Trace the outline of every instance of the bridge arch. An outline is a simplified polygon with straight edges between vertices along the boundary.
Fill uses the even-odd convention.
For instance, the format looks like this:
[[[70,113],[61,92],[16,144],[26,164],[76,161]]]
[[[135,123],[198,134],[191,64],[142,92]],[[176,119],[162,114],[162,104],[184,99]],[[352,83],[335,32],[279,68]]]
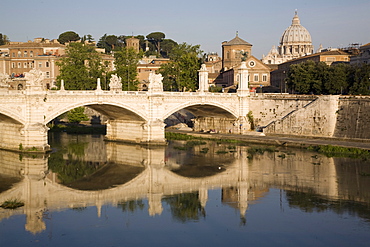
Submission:
[[[101,113],[111,119],[121,120],[142,121],[147,121],[147,117],[140,113],[135,109],[131,106],[124,104],[119,104],[115,102],[94,102],[89,101],[85,102],[80,102],[64,106],[54,111],[45,118],[45,123],[48,123],[54,119],[62,114],[78,107],[86,106],[95,110],[96,111]]]
[[[188,103],[181,104],[169,110],[164,114],[163,119],[164,120],[176,112],[183,109],[188,111],[192,113],[194,115],[198,117],[201,116],[212,116],[230,118],[238,118],[238,114],[236,113],[231,109],[222,104],[217,103],[213,102],[204,103],[200,103],[186,102]]]
[[[12,112],[6,109],[0,109],[0,121],[4,121],[9,123],[25,125],[25,120],[21,117],[16,114],[13,113],[15,112]]]

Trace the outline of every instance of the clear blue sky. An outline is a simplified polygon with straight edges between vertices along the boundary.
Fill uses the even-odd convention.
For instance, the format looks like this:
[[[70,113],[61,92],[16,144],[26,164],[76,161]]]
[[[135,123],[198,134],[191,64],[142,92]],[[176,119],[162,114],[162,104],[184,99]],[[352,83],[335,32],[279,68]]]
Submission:
[[[260,59],[263,54],[267,54],[273,45],[278,45],[280,37],[286,28],[290,25],[296,8],[302,24],[311,34],[315,51],[321,43],[324,48],[331,47],[344,47],[352,43],[358,43],[365,44],[370,42],[370,0],[267,0],[263,1],[247,0],[220,1],[190,0],[177,1],[173,0],[132,0],[128,1],[116,0],[0,0],[0,32],[8,36],[11,41],[25,41],[40,37],[51,39],[57,39],[60,33],[71,30],[77,32],[80,36],[91,34],[97,42],[103,34],[124,35],[146,35],[155,31],[160,31],[166,34],[166,38],[172,39],[179,43],[185,42],[194,45],[199,44],[204,52],[216,52],[221,53],[221,43],[233,39],[237,30],[240,37],[253,45],[252,55]]]

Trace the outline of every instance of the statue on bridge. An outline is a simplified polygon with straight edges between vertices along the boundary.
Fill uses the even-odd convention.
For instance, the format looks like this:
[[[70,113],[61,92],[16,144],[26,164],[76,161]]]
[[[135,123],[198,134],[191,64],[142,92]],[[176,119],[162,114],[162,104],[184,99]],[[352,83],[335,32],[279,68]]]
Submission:
[[[8,75],[1,73],[0,74],[0,90],[2,89],[6,89],[10,86],[7,84]]]
[[[44,78],[44,75],[42,71],[37,69],[33,69],[28,72],[25,73],[26,84],[26,88],[30,90],[42,90],[42,82]]]
[[[163,78],[161,74],[156,74],[153,72],[151,72],[149,76],[149,80],[148,91],[154,93],[159,93],[163,92],[163,81],[162,83]]]
[[[111,76],[109,85],[110,91],[122,91],[122,88],[121,77],[119,77],[115,74],[112,74]]]

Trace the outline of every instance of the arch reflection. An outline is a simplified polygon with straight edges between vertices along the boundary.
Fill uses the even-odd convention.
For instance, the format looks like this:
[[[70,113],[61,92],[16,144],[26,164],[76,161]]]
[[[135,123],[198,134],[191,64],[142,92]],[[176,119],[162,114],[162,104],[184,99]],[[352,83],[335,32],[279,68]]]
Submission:
[[[16,198],[24,202],[25,206],[12,211],[0,209],[0,220],[15,215],[25,214],[27,218],[26,229],[34,234],[46,230],[45,217],[46,212],[70,209],[79,210],[92,206],[96,207],[100,217],[102,205],[113,205],[125,211],[146,210],[150,216],[162,214],[164,206],[168,206],[173,217],[180,222],[203,219],[207,213],[208,194],[210,190],[221,189],[220,201],[238,211],[244,223],[248,205],[262,197],[272,188],[278,188],[287,191],[286,194],[291,206],[305,208],[305,201],[296,199],[309,195],[308,202],[312,199],[311,194],[326,200],[351,200],[370,204],[370,195],[366,189],[369,185],[369,179],[358,174],[370,174],[368,166],[360,161],[327,157],[298,150],[294,153],[284,150],[254,154],[247,153],[250,147],[213,143],[195,145],[186,150],[173,148],[186,143],[172,143],[167,147],[148,148],[148,147],[111,142],[104,142],[100,136],[62,136],[54,136],[60,145],[53,145],[57,150],[49,156],[20,156],[16,153],[0,151],[0,156],[4,157],[0,162],[0,178],[9,178],[0,181],[0,203],[11,198]],[[80,163],[72,164],[76,160],[84,160],[85,169]],[[311,210],[315,210],[315,205],[311,206]],[[362,212],[362,217],[369,215]],[[53,162],[59,162],[56,166]],[[356,177],[356,183],[352,182]]]

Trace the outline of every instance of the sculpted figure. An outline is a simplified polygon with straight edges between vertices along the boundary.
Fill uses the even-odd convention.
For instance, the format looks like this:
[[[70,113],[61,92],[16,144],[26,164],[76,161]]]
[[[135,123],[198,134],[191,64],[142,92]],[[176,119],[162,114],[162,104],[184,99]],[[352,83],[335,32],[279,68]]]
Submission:
[[[25,77],[27,85],[32,86],[39,86],[43,85],[40,83],[43,81],[44,77],[44,75],[41,70],[33,69],[28,72],[25,73]]]
[[[112,74],[110,80],[109,86],[111,91],[121,91],[122,89],[122,87],[121,78],[116,75],[117,74]]]
[[[0,87],[8,87],[8,85],[6,81],[8,78],[8,76],[6,74],[0,73]]]
[[[151,72],[149,76],[149,81],[148,90],[151,92],[163,92],[163,84],[162,82],[163,78],[161,74],[156,74],[153,72]]]

